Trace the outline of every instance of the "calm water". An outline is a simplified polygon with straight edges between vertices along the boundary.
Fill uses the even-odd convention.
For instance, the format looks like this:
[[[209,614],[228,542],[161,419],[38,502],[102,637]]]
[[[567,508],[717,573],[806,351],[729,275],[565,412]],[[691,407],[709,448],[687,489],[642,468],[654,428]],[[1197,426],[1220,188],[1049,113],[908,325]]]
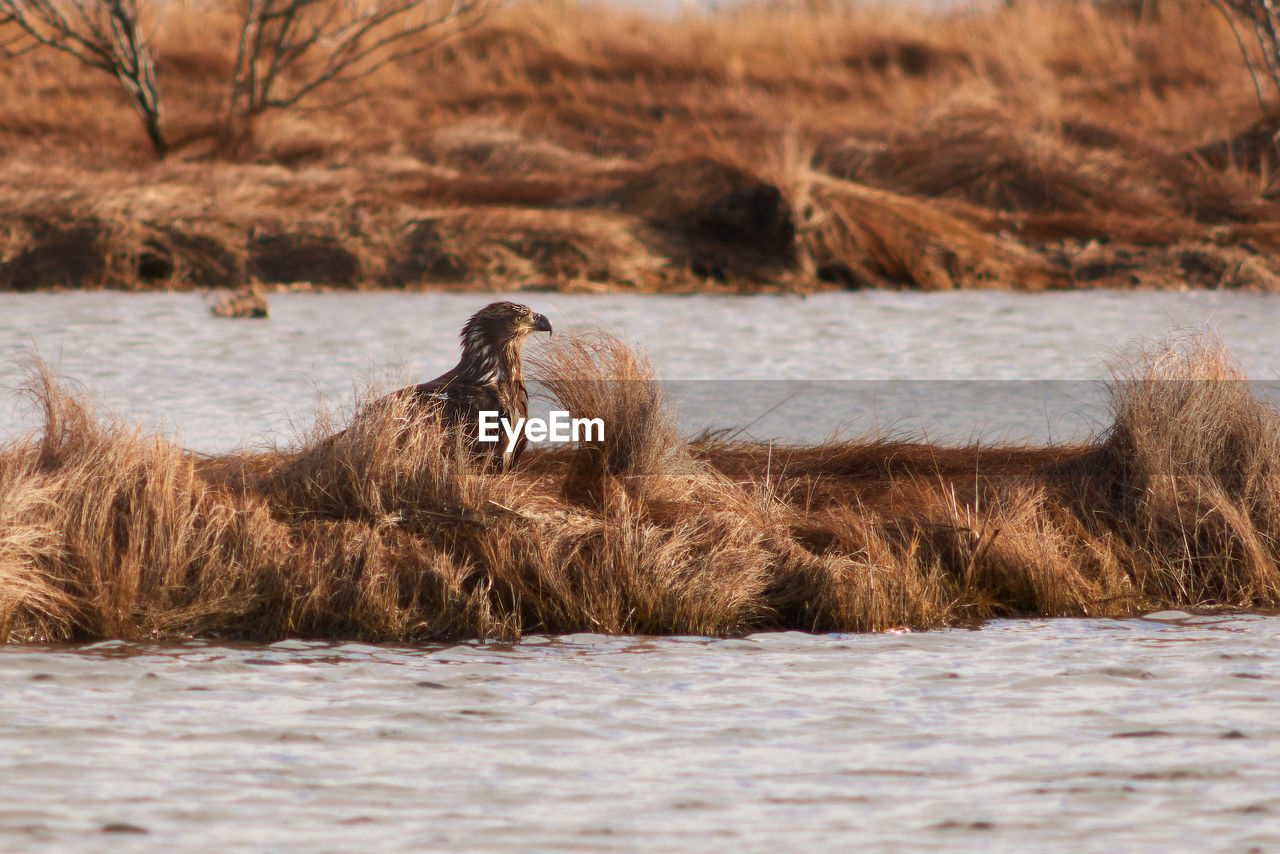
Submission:
[[[815,441],[839,433],[891,432],[957,441],[972,439],[1034,441],[1082,437],[1106,424],[1100,384],[1109,358],[1135,339],[1158,337],[1173,329],[1215,330],[1252,377],[1273,382],[1280,376],[1280,300],[1263,295],[1232,293],[1083,293],[1036,295],[974,292],[932,295],[885,293],[831,294],[807,298],[604,297],[527,294],[516,297],[548,315],[557,330],[603,328],[645,348],[671,390],[684,431],[747,427],[751,437]],[[355,390],[369,383],[398,384],[432,378],[455,365],[460,322],[496,295],[420,294],[284,294],[271,297],[271,321],[231,321],[211,317],[199,295],[80,294],[0,295],[0,388],[21,383],[20,362],[35,350],[61,374],[80,383],[105,405],[200,450],[213,451],[269,441],[291,442],[313,422],[318,402],[339,408],[352,402]],[[12,404],[0,407],[0,437],[33,425],[31,412]]]
[[[1144,619],[993,622],[980,629],[864,636],[755,635],[744,639],[567,637],[411,649],[290,642],[269,646],[190,644],[0,648],[0,851],[751,850],[1269,851],[1280,844],[1280,617],[1197,617],[1172,611]],[[1280,300],[1250,294],[845,294],[798,300],[525,296],[561,329],[599,324],[647,347],[662,376],[682,382],[681,421],[687,429],[736,423],[815,381],[862,398],[845,412],[789,401],[784,419],[751,428],[805,438],[881,427],[995,439],[1089,431],[1102,417],[1090,381],[1104,375],[1103,352],[1174,327],[1214,328],[1253,377],[1272,380],[1280,363]],[[273,297],[271,322],[215,321],[191,295],[0,295],[0,384],[14,386],[32,346],[111,408],[178,433],[186,444],[208,450],[289,438],[312,417],[317,396],[348,400],[353,382],[403,362],[402,379],[436,375],[454,363],[458,321],[490,298],[474,295],[285,295]],[[0,409],[0,435],[11,437],[31,419],[9,403]]]

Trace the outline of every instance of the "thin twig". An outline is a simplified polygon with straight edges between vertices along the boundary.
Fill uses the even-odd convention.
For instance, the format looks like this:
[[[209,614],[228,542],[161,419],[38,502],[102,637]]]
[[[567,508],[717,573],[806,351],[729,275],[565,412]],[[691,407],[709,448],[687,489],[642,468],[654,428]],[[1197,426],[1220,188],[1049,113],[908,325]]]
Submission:
[[[15,27],[19,35],[0,44],[0,55],[13,56],[40,47],[56,50],[72,57],[90,67],[110,73],[117,78],[143,123],[153,149],[161,158],[168,152],[168,144],[161,126],[161,102],[148,42],[139,30],[139,0],[0,0],[0,23]]]
[[[1247,68],[1251,76],[1261,111],[1265,114],[1267,109],[1258,75],[1237,24],[1231,8],[1226,5],[1222,0],[1208,0],[1223,16],[1227,20],[1238,45]]]
[[[478,22],[496,0],[454,0],[438,14],[424,12],[430,4],[424,0],[375,0],[360,10],[341,0],[249,0],[244,7],[236,64],[228,100],[228,126],[241,122],[243,127],[267,110],[293,108],[324,86],[353,84],[388,64],[432,48]],[[409,39],[430,33],[436,35],[419,44],[405,46]],[[305,57],[319,52],[317,65],[304,69]]]

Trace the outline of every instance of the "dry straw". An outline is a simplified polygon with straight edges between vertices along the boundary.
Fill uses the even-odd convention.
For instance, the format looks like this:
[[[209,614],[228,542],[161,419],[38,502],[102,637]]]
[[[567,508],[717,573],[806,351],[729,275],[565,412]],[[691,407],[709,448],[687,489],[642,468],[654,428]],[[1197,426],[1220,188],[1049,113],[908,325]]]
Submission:
[[[253,277],[266,284],[362,287],[680,291],[799,290],[853,288],[1247,287],[1280,290],[1280,210],[1275,201],[1277,111],[1259,109],[1249,70],[1227,22],[1209,3],[992,3],[946,12],[846,3],[752,3],[674,16],[645,16],[618,4],[508,3],[445,43],[409,39],[416,51],[362,79],[357,97],[335,91],[260,117],[251,136],[220,145],[241,40],[227,4],[168,3],[152,41],[170,154],[158,162],[117,79],[54,52],[34,51],[4,61],[0,80],[0,289],[234,287]],[[306,54],[276,81],[292,91],[319,55]],[[1156,251],[1181,241],[1194,243],[1194,252]]]
[[[480,474],[448,438],[392,406],[377,408],[335,438],[318,437],[293,450],[203,457],[94,413],[84,394],[72,391],[35,365],[26,390],[42,412],[43,426],[0,449],[0,638],[7,641],[204,636],[269,640],[292,636],[407,641],[569,632],[732,634],[764,629],[859,631],[954,625],[999,615],[1122,615],[1158,607],[1274,607],[1280,603],[1280,416],[1257,398],[1216,341],[1181,338],[1153,345],[1117,372],[1112,387],[1115,424],[1092,444],[1072,447],[952,447],[870,440],[785,448],[678,438],[646,358],[611,337],[561,338],[543,354],[536,373],[562,407],[609,424],[604,441],[529,453],[519,472]]]

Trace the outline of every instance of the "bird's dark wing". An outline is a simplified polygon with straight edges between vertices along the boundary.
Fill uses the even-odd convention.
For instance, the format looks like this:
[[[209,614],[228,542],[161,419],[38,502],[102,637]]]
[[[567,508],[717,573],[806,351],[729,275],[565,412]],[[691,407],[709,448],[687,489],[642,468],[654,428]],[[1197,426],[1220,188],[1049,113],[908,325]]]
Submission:
[[[522,430],[510,455],[506,454],[508,435],[499,425],[495,442],[481,442],[479,436],[480,412],[496,412],[500,423],[504,419],[513,426],[527,415],[527,394],[522,385],[513,394],[504,394],[495,386],[478,384],[458,377],[453,370],[431,381],[399,389],[375,401],[365,412],[371,414],[379,409],[406,401],[411,404],[411,418],[437,416],[444,428],[458,431],[477,457],[487,460],[486,464],[504,470],[513,466],[525,448],[527,441]]]
[[[393,392],[391,396],[411,399],[415,405],[443,411],[450,404],[456,405],[459,397],[463,395],[466,384],[459,380],[453,370],[433,380]]]
[[[479,421],[481,411],[495,411],[498,419],[508,418],[509,411],[493,388],[459,379],[449,373],[434,380],[393,392],[377,402],[409,400],[415,413],[438,416],[442,425],[448,429],[459,431],[478,456],[501,468],[507,441],[506,435],[499,426],[497,433],[498,439],[494,442],[481,442],[479,438]]]

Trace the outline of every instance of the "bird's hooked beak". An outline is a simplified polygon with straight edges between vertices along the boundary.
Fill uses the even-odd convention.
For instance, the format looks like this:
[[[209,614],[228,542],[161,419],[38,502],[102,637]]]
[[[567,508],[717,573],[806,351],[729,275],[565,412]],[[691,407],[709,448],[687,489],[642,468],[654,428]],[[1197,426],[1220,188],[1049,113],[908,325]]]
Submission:
[[[544,331],[552,334],[552,326],[546,315],[535,313],[532,318],[533,322],[533,331]]]

